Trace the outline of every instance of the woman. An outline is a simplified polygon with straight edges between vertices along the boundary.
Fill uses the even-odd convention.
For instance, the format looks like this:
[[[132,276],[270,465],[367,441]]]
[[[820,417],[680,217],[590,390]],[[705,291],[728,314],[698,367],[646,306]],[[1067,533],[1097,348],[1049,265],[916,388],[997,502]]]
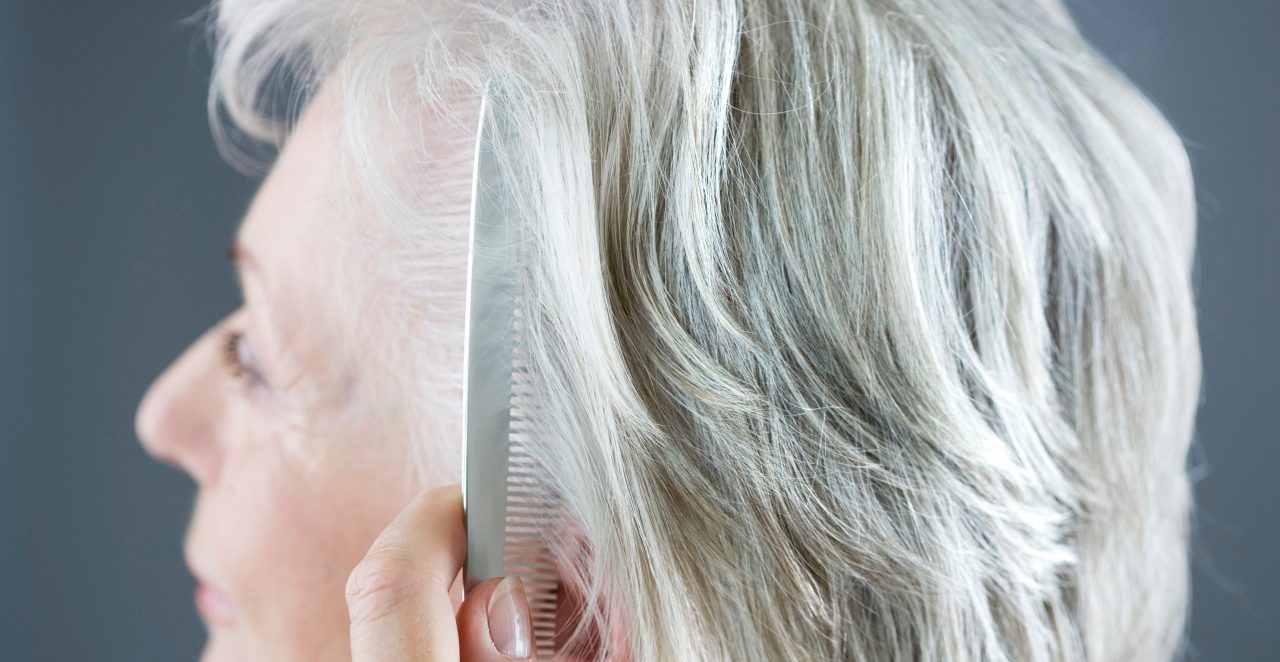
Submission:
[[[201,486],[186,545],[210,637],[204,659],[523,659],[532,653],[520,582],[488,582],[455,611],[447,590],[462,560],[456,488],[428,489],[458,480],[463,287],[477,98],[486,83],[511,130],[506,162],[521,175],[517,207],[532,237],[522,275],[530,367],[541,393],[536,446],[564,526],[552,539],[565,589],[585,606],[564,618],[580,635],[563,649],[574,656],[619,659],[1165,660],[1178,654],[1186,608],[1189,487],[1184,465],[1200,380],[1190,274],[1195,214],[1186,153],[1161,115],[1084,42],[1057,1],[927,0],[552,0],[505,2],[397,0],[225,0],[217,5],[218,55],[211,96],[214,125],[233,158],[246,137],[284,145],[242,225],[234,251],[246,304],[195,343],[153,386],[138,410],[139,436],[152,454],[182,466]],[[266,109],[276,80],[309,101],[297,122],[274,123]]]

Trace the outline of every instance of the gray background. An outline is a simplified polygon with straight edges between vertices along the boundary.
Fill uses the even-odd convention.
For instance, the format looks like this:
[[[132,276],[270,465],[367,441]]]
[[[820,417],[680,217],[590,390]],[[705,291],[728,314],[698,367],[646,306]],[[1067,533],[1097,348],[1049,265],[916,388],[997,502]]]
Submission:
[[[222,252],[256,185],[222,164],[209,138],[203,104],[209,57],[195,31],[177,23],[203,5],[195,0],[0,0],[0,660],[195,660],[204,639],[179,549],[194,490],[187,477],[148,460],[133,437],[132,412],[146,385],[192,338],[235,306],[238,296]],[[1191,637],[1197,660],[1280,660],[1280,527],[1277,449],[1270,417],[1277,409],[1277,305],[1280,199],[1276,155],[1280,57],[1263,40],[1280,29],[1279,2],[1080,0],[1070,3],[1084,29],[1166,112],[1189,144],[1201,199],[1198,289],[1206,384],[1198,429],[1198,516]]]

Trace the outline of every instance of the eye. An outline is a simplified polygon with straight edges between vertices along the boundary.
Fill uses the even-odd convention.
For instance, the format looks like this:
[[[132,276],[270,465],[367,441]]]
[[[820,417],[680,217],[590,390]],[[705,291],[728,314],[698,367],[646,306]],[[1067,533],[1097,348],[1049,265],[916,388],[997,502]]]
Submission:
[[[246,388],[266,386],[266,381],[260,368],[253,346],[245,332],[238,329],[227,329],[222,332],[221,352],[226,368],[233,378]]]

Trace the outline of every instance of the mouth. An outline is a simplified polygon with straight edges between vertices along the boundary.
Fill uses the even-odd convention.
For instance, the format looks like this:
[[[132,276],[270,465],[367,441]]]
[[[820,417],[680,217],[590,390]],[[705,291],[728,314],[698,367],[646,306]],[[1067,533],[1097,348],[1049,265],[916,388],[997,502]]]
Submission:
[[[201,570],[201,565],[195,562],[193,555],[188,548],[184,554],[188,568],[197,583],[194,593],[194,602],[197,610],[207,625],[214,626],[231,627],[235,626],[238,620],[238,611],[233,601],[228,597],[227,593],[215,584],[209,581]]]
[[[219,590],[202,582],[197,585],[195,590],[194,601],[199,612],[207,623],[228,627],[233,627],[236,623],[236,610],[234,604]]]

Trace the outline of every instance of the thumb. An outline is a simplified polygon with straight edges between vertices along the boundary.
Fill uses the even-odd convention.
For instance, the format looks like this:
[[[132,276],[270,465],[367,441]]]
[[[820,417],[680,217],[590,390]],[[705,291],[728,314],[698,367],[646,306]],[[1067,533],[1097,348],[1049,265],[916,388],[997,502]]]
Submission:
[[[484,581],[468,592],[457,614],[457,624],[463,662],[535,661],[536,657],[530,614],[522,582],[517,576],[494,578]]]

